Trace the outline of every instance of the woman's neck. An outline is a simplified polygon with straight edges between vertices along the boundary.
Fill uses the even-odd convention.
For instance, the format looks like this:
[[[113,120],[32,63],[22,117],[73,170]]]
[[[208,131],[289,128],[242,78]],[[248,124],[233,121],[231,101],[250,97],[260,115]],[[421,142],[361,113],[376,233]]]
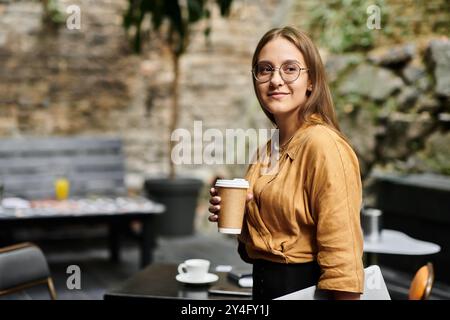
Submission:
[[[301,122],[298,116],[298,112],[293,112],[288,114],[274,115],[276,123],[278,127],[279,131],[279,142],[280,146],[282,146],[289,141],[301,125]]]

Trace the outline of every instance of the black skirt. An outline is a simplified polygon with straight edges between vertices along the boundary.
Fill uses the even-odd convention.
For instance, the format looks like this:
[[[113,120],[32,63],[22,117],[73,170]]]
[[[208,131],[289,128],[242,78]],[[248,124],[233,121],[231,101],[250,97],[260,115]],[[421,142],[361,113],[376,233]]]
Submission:
[[[253,264],[253,299],[258,300],[267,300],[272,299],[312,286],[317,285],[320,275],[320,267],[316,261],[306,263],[290,264],[277,263],[264,260],[256,260]]]

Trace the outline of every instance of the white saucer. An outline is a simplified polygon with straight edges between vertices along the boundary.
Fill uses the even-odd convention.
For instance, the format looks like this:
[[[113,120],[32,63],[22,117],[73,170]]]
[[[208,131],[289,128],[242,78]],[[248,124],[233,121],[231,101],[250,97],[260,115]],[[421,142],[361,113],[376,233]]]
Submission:
[[[219,278],[216,274],[208,273],[201,279],[193,279],[186,276],[188,275],[183,274],[179,274],[176,276],[176,280],[183,283],[190,284],[206,284],[214,282],[218,280]]]

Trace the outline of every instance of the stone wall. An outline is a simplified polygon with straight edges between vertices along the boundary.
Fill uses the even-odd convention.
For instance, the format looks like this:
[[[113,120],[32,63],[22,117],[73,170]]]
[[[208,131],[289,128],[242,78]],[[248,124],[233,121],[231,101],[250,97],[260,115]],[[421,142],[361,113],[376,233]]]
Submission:
[[[450,31],[448,23],[450,18],[449,3],[441,0],[434,0],[425,2],[402,0],[367,1],[363,0],[351,0],[352,8],[340,8],[340,12],[333,12],[333,5],[319,9],[311,0],[298,0],[289,20],[310,32],[321,45],[321,54],[325,63],[341,127],[350,139],[358,154],[366,187],[366,202],[372,204],[372,198],[370,173],[374,170],[397,171],[408,173],[429,172],[450,175],[450,134],[448,130],[450,126],[450,44],[448,38]],[[370,4],[376,4],[382,9],[381,29],[371,31],[373,49],[348,52],[331,53],[332,49],[340,48],[320,41],[325,38],[321,34],[331,32],[330,29],[336,29],[337,35],[345,25],[330,25],[330,23],[345,23],[346,19],[364,18],[358,20],[359,25],[351,20],[347,21],[361,31],[349,30],[356,37],[352,40],[358,48],[358,35],[367,31],[364,20],[368,16],[364,9]],[[342,18],[328,19],[322,29],[309,30],[312,13]]]
[[[57,2],[63,16],[68,5],[77,4],[81,9],[81,30],[68,30],[63,23],[58,27],[47,27],[43,22],[44,13],[42,4],[38,1],[0,1],[0,137],[39,135],[119,135],[124,138],[128,172],[127,181],[130,187],[140,187],[144,175],[162,175],[168,172],[167,147],[166,139],[169,135],[167,126],[170,114],[171,94],[170,84],[173,77],[171,61],[156,39],[151,37],[146,43],[144,54],[137,56],[132,53],[122,25],[122,15],[128,4],[125,0],[62,0]],[[248,127],[248,121],[256,121],[257,126],[266,127],[265,118],[258,110],[253,93],[250,71],[251,55],[258,39],[273,21],[267,18],[276,8],[279,1],[235,1],[229,19],[221,18],[217,10],[213,10],[212,33],[207,43],[204,38],[201,24],[195,27],[188,52],[181,58],[180,119],[179,126],[192,131],[194,120],[204,120],[204,128]],[[215,175],[218,169],[224,174],[241,173],[244,166],[231,167],[231,173],[217,167],[178,167],[178,174],[194,174],[206,179]]]
[[[150,36],[141,55],[133,55],[122,24],[122,15],[129,2],[124,0],[55,0],[63,17],[67,19],[66,8],[70,5],[78,5],[81,10],[81,30],[69,30],[64,23],[56,27],[43,22],[45,15],[41,1],[29,0],[0,0],[0,137],[52,136],[59,135],[101,135],[120,136],[124,140],[127,173],[126,182],[131,192],[140,192],[145,176],[153,177],[167,174],[169,169],[168,154],[168,127],[171,103],[171,83],[173,76],[170,58],[155,37]],[[225,128],[269,127],[269,123],[259,108],[253,93],[250,70],[251,56],[258,40],[269,27],[282,20],[289,8],[278,0],[235,0],[229,18],[222,18],[216,8],[212,13],[212,33],[206,42],[201,23],[194,27],[188,52],[181,57],[180,118],[179,127],[193,131],[193,120],[203,120],[203,129],[216,128],[224,132]],[[192,165],[176,167],[178,175],[195,175],[208,183],[218,174],[231,177],[243,175],[245,165],[211,166]],[[206,228],[211,227],[206,221],[208,191],[205,187],[198,210],[200,214],[197,222]]]
[[[340,37],[346,27],[353,26],[355,30],[351,30],[352,35],[367,31],[365,24],[368,15],[366,10],[371,5],[378,5],[381,15],[380,24],[381,30],[373,30],[373,43],[375,47],[387,45],[392,45],[410,41],[416,41],[421,38],[437,35],[448,35],[450,31],[448,22],[450,17],[450,3],[446,0],[429,0],[425,1],[411,0],[359,0],[337,1],[326,1],[319,6],[315,0],[296,0],[293,4],[293,8],[290,12],[289,19],[292,23],[310,32],[317,42],[323,47],[327,47],[329,43],[319,41],[324,38],[323,34],[329,33]],[[321,15],[323,28],[310,28],[311,21],[315,19],[314,15]],[[355,19],[362,23],[362,25],[355,24]]]
[[[329,55],[326,64],[328,70],[335,101],[343,131],[347,134],[357,150],[363,174],[367,177],[373,169],[406,172],[432,172],[450,175],[450,82],[450,40],[430,40],[421,52],[417,44],[413,43],[392,47],[377,48],[366,55]]]
[[[38,1],[12,1],[0,6],[0,32],[2,41],[0,48],[0,68],[1,76],[0,97],[1,115],[0,134],[4,136],[39,135],[65,135],[94,132],[104,132],[113,127],[109,115],[127,108],[131,97],[129,80],[135,73],[136,58],[128,54],[129,50],[120,27],[120,14],[124,8],[124,2],[98,1],[73,1],[61,4],[62,10],[69,4],[81,5],[82,11],[82,30],[69,30],[63,26],[56,29],[48,28],[42,23],[43,15],[43,5]]]
[[[139,56],[133,54],[122,26],[122,15],[127,6],[127,0],[61,0],[57,1],[64,16],[67,5],[75,4],[81,7],[81,30],[68,30],[64,24],[56,28],[43,23],[44,12],[39,1],[26,0],[20,1],[0,0],[0,137],[66,135],[119,135],[124,139],[127,164],[127,185],[133,189],[141,188],[143,177],[168,174],[168,125],[170,115],[172,70],[170,59],[154,37],[149,37],[143,54]],[[325,45],[321,50],[327,69],[341,124],[358,152],[363,173],[367,177],[372,168],[392,168],[408,171],[431,171],[449,174],[449,132],[448,76],[449,44],[445,37],[439,37],[448,18],[447,1],[433,0],[419,4],[415,1],[385,0],[394,28],[390,37],[380,34],[375,41],[382,47],[367,53],[329,54]],[[203,128],[259,128],[270,127],[254,96],[250,72],[251,57],[257,41],[268,28],[288,23],[305,28],[310,17],[308,9],[317,2],[310,0],[234,0],[230,18],[221,18],[217,10],[213,11],[211,37],[205,42],[202,24],[195,27],[188,52],[181,58],[180,119],[179,126],[192,131],[194,120],[203,120]],[[195,175],[208,182],[217,174],[236,177],[244,172],[245,166],[198,166],[177,166],[179,175]],[[402,29],[398,19],[407,27]],[[204,203],[200,211],[207,210]]]

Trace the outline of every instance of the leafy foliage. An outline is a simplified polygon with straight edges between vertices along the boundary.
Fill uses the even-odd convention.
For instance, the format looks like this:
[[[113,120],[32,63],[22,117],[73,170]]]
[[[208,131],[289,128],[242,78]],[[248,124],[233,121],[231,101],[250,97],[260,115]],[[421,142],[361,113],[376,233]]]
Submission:
[[[187,48],[189,41],[189,27],[190,25],[203,19],[210,19],[211,14],[210,9],[210,1],[206,0],[129,0],[129,9],[125,12],[123,24],[128,31],[131,27],[135,27],[133,46],[136,52],[140,52],[142,47],[142,26],[145,19],[149,18],[154,31],[158,31],[165,22],[168,21],[168,29],[166,41],[170,45],[171,49],[176,56],[180,56]],[[214,2],[219,6],[221,14],[224,16],[228,15],[233,0],[217,0]],[[205,36],[210,33],[209,26],[205,31]]]
[[[366,50],[372,48],[374,44],[377,32],[384,32],[383,29],[379,30],[367,28],[367,20],[369,16],[366,9],[371,5],[378,5],[381,9],[381,22],[385,21],[387,15],[385,9],[384,0],[379,0],[375,1],[369,0],[329,0],[319,5],[315,4],[308,7],[308,18],[307,27],[313,35],[315,39],[319,39],[321,45],[328,48],[334,52],[345,52],[357,50]]]
[[[210,11],[212,0],[129,0],[129,6],[124,15],[123,25],[129,31],[132,27],[135,29],[133,46],[135,51],[139,53],[142,48],[142,26],[145,19],[149,18],[154,31],[159,31],[164,26],[163,31],[160,35],[169,47],[172,55],[174,78],[172,85],[172,114],[169,127],[170,132],[173,132],[177,127],[179,112],[179,61],[181,56],[185,51],[189,43],[190,26],[195,23],[204,19],[209,20],[211,16]],[[218,5],[222,16],[228,15],[233,0],[215,0],[216,5]],[[175,167],[169,156],[170,178],[175,178]],[[174,142],[169,138],[169,150],[173,150]],[[207,37],[210,32],[209,22],[204,32]]]
[[[44,11],[43,20],[47,25],[56,28],[61,25],[65,22],[65,18],[58,5],[58,2],[55,0],[43,0],[42,2]]]

